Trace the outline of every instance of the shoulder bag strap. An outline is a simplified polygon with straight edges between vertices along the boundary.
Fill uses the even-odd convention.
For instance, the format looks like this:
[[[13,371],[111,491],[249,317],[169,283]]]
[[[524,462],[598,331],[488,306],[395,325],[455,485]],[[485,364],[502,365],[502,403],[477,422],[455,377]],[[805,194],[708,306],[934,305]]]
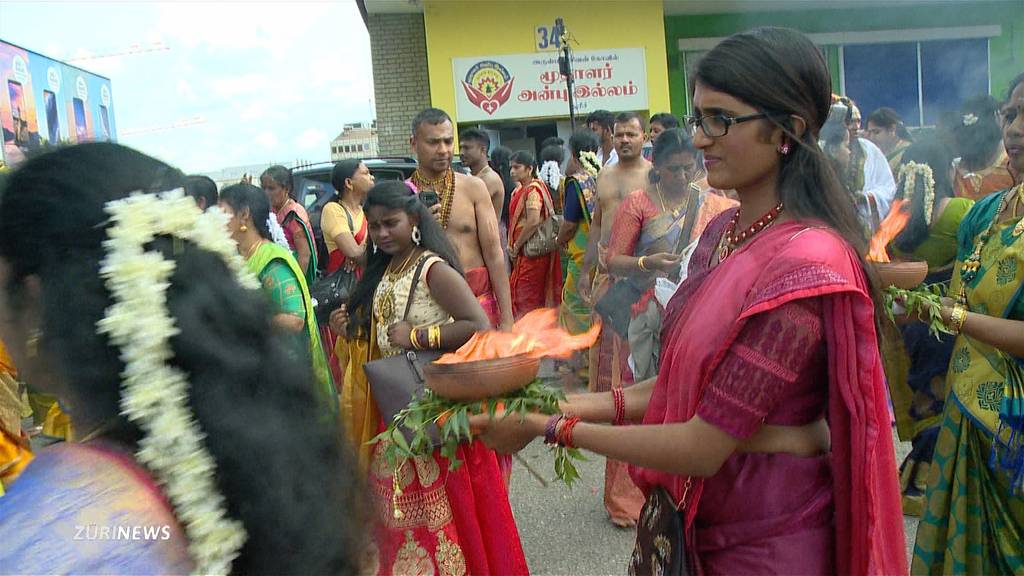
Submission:
[[[403,320],[407,319],[413,303],[416,289],[419,282],[422,271],[426,263],[432,259],[432,256],[423,255],[426,257],[422,257],[415,270],[405,309],[403,316]]]
[[[353,218],[351,214],[344,204],[339,201],[338,204],[343,210],[345,213],[348,224],[351,232],[353,236],[358,232],[354,228],[354,222]]]

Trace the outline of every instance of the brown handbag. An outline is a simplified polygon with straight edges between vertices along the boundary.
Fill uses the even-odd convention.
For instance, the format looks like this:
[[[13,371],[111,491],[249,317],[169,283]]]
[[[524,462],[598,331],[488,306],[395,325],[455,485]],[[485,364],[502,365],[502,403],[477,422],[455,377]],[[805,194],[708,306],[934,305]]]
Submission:
[[[438,359],[444,352],[433,350],[408,350],[401,354],[365,363],[363,368],[369,382],[374,400],[381,415],[387,423],[393,422],[396,415],[414,400],[421,397],[425,389],[425,380],[422,369],[426,365]],[[404,313],[403,320],[408,317],[422,270],[428,259],[424,258],[416,267]],[[425,430],[434,447],[440,446],[440,436],[436,425],[431,425]],[[401,430],[408,441],[412,442],[414,433],[406,427]]]

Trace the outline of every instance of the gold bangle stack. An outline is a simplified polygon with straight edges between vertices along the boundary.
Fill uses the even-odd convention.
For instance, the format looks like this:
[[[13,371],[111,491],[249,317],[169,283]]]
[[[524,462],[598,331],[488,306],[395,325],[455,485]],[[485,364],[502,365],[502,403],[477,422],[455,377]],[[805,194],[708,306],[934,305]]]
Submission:
[[[420,350],[424,347],[420,343],[418,337],[418,329],[412,328],[410,335],[410,341],[414,349]]]
[[[956,304],[953,308],[950,314],[950,320],[947,327],[954,334],[959,334],[961,331],[966,320],[967,314],[967,308],[960,304]]]
[[[644,272],[649,272],[648,268],[646,268],[645,263],[646,256],[642,256],[637,259],[637,264],[640,270]]]
[[[441,343],[440,326],[435,326],[430,327],[428,331],[428,337],[429,345],[431,349],[441,349]]]

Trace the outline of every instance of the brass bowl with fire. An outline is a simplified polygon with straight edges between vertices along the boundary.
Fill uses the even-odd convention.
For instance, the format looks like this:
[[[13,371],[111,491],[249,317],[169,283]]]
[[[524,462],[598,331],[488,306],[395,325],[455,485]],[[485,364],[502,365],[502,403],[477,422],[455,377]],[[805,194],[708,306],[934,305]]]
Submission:
[[[441,397],[458,402],[469,402],[505,396],[525,386],[537,378],[541,359],[522,354],[508,357],[447,364],[431,363],[423,368],[425,386]]]

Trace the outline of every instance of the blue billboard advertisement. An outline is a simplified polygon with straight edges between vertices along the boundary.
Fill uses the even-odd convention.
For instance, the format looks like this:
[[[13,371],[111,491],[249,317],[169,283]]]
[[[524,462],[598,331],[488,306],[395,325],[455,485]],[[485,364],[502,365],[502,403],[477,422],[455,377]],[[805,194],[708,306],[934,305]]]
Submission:
[[[9,166],[19,164],[27,152],[42,147],[101,140],[116,141],[116,128],[110,80],[106,78],[0,40],[0,124],[3,136],[2,161]]]

